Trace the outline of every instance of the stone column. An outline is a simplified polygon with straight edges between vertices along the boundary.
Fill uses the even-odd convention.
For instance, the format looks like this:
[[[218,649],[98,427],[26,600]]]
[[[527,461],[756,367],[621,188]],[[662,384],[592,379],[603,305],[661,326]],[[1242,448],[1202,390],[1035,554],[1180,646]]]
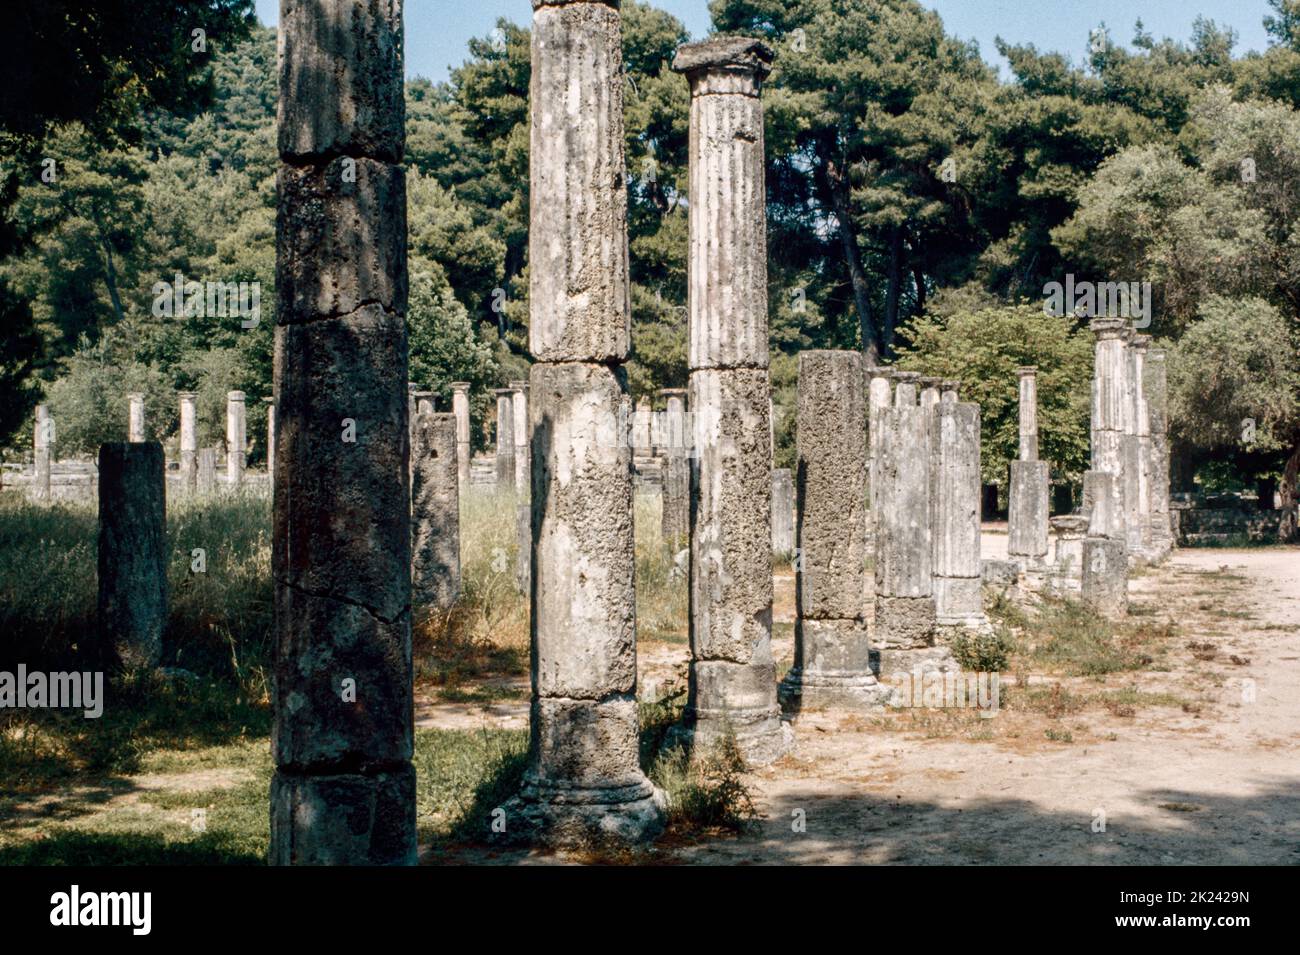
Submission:
[[[672,548],[689,535],[691,431],[686,412],[687,389],[664,389],[660,392],[666,397],[664,436],[664,460],[661,527],[663,540]]]
[[[165,466],[162,446],[157,441],[101,444],[98,459],[99,496],[98,583],[98,626],[102,651],[126,667],[154,667],[160,661],[167,614],[167,554],[165,508]]]
[[[1165,349],[1152,348],[1148,350],[1145,377],[1145,393],[1149,411],[1150,449],[1149,465],[1150,485],[1150,512],[1152,549],[1157,560],[1166,558],[1174,545],[1170,519],[1170,460],[1168,434],[1168,393]]]
[[[265,397],[261,400],[266,406],[267,413],[266,428],[266,462],[267,472],[271,487],[274,487],[274,470],[276,435],[276,409],[273,397]]]
[[[180,404],[180,470],[182,487],[188,492],[194,492],[197,488],[197,394],[192,392],[183,392],[179,394]]]
[[[433,391],[421,390],[415,392],[416,406],[416,415],[430,415],[435,414],[435,394]]]
[[[1146,359],[1151,340],[1148,335],[1132,334],[1129,344],[1129,367],[1132,404],[1132,436],[1129,440],[1129,458],[1125,460],[1132,472],[1128,485],[1133,491],[1133,501],[1129,503],[1127,515],[1130,536],[1129,547],[1140,554],[1143,560],[1150,560],[1152,553],[1150,491],[1151,478],[1150,469],[1152,445],[1148,404],[1146,396]]]
[[[1082,515],[1064,515],[1051,518],[1050,523],[1055,536],[1055,548],[1053,566],[1053,587],[1064,594],[1078,594],[1081,585],[1084,541],[1088,533],[1090,518]]]
[[[514,445],[515,476],[514,483],[518,493],[527,496],[529,492],[530,476],[530,459],[528,421],[528,381],[511,381],[512,433]]]
[[[692,731],[697,757],[727,736],[733,736],[744,759],[753,766],[769,763],[785,751],[771,647],[772,573],[771,403],[768,361],[764,123],[760,89],[771,68],[772,52],[757,40],[729,36],[681,47],[672,68],[686,76],[690,86],[689,323],[690,405],[693,411],[695,461],[691,484],[690,609],[691,668],[685,726]]]
[[[876,366],[866,369],[868,396],[868,458],[869,468],[868,489],[869,511],[867,522],[867,553],[872,556],[875,550],[876,522],[878,511],[876,467],[879,460],[879,444],[882,427],[877,421],[879,411],[892,405],[894,398],[894,382],[896,375],[893,369]]]
[[[936,377],[924,376],[919,379],[918,384],[920,389],[919,402],[923,407],[932,408],[940,402],[940,389],[943,379]]]
[[[663,827],[664,798],[639,768],[637,715],[632,456],[622,428],[628,402],[625,362],[630,342],[630,320],[620,12],[618,4],[580,0],[534,0],[531,85],[530,350],[535,359],[530,372],[533,577],[531,590],[532,690],[530,755],[521,793],[506,806],[506,829],[552,843],[643,839]]]
[[[275,584],[275,669],[270,861],[274,864],[414,864],[416,857],[411,634],[408,372],[405,313],[407,296],[402,18],[400,0],[280,0],[280,52],[275,389],[278,429],[272,567]]]
[[[642,398],[636,404],[632,424],[632,440],[634,456],[648,456],[652,453],[653,443],[651,434],[653,413],[651,404],[648,399]]]
[[[1046,561],[1048,550],[1048,532],[1050,473],[1048,462],[1038,461],[1038,434],[1036,400],[1036,367],[1017,368],[1019,380],[1019,459],[1010,464],[1008,520],[1008,556],[1027,569],[1041,569]]]
[[[793,476],[789,469],[781,468],[772,470],[772,554],[782,557],[792,557],[795,549],[795,500]]]
[[[1123,616],[1127,610],[1127,562],[1124,540],[1089,535],[1084,539],[1082,548],[1081,593],[1082,602],[1100,615],[1111,618]]]
[[[458,479],[462,490],[468,487],[470,478],[471,444],[471,433],[469,397],[470,382],[453,382],[451,386],[452,390],[452,411],[456,420],[456,441],[458,472]]]
[[[945,403],[957,402],[959,398],[960,381],[953,379],[943,379],[941,386],[941,401]]]
[[[933,413],[931,444],[934,457],[933,560],[936,623],[942,627],[981,628],[987,626],[981,591],[980,515],[980,410],[978,404],[941,401]]]
[[[1096,337],[1091,428],[1092,445],[1091,454],[1092,470],[1114,474],[1110,489],[1112,497],[1112,512],[1122,529],[1125,511],[1123,473],[1124,465],[1123,448],[1127,398],[1126,323],[1120,318],[1093,318],[1089,327]]]
[[[894,378],[895,385],[894,392],[894,405],[898,407],[918,404],[918,390],[920,377],[919,373],[913,372],[900,371],[895,373]]]
[[[226,434],[227,456],[227,476],[229,485],[232,489],[241,485],[246,459],[246,412],[245,393],[241,391],[230,391],[227,397],[227,425]]]
[[[831,706],[875,706],[889,697],[889,689],[878,682],[872,670],[865,573],[867,456],[865,427],[866,413],[861,357],[858,352],[806,350],[799,354],[796,493],[798,561],[796,565],[797,620],[794,665],[781,684],[780,697],[791,709]]]
[[[461,594],[461,578],[458,480],[456,458],[456,422],[454,414],[417,414],[412,456],[413,462],[411,541],[412,555],[412,607],[417,612],[445,610],[453,606]]]
[[[35,410],[34,443],[34,472],[32,490],[32,496],[39,501],[49,501],[51,497],[51,449],[54,442],[54,423],[46,405],[38,404]]]
[[[201,494],[210,494],[216,489],[216,472],[217,448],[205,448],[197,451],[196,491]]]
[[[138,392],[134,392],[127,395],[129,408],[128,435],[128,441],[135,443],[146,441],[145,430],[145,394]]]
[[[516,478],[513,393],[508,389],[494,389],[497,400],[496,456],[495,461],[497,490],[512,490],[516,488]]]

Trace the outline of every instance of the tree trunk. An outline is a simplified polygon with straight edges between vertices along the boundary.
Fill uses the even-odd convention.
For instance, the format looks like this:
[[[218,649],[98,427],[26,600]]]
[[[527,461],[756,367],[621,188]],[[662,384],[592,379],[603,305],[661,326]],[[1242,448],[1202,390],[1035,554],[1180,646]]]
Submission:
[[[846,263],[849,273],[859,320],[863,356],[867,367],[879,366],[881,355],[880,338],[871,306],[869,285],[862,263],[852,216],[848,183],[843,173],[833,161],[827,161],[825,167],[826,184],[839,225],[839,232]]]
[[[1279,529],[1279,538],[1284,541],[1295,541],[1298,535],[1297,520],[1297,482],[1300,477],[1300,434],[1293,438],[1293,448],[1285,464],[1280,488],[1283,513]]]
[[[895,334],[897,328],[902,275],[902,229],[898,225],[890,229],[889,242],[889,267],[885,311],[883,326],[883,349],[886,354],[892,354]]]

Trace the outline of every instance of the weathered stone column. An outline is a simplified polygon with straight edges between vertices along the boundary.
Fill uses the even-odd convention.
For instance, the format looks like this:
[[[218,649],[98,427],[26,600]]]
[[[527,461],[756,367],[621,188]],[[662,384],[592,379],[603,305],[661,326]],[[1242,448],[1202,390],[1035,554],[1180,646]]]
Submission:
[[[227,426],[226,433],[227,455],[227,476],[229,485],[232,489],[241,485],[246,459],[246,412],[245,393],[241,391],[230,391],[227,397]]]
[[[922,375],[918,382],[920,390],[919,403],[926,408],[932,408],[940,402],[940,387],[942,383],[942,378]]]
[[[514,483],[517,492],[526,496],[529,492],[530,460],[528,420],[528,381],[511,381],[512,434],[514,445],[515,474]]]
[[[1127,477],[1132,500],[1126,500],[1130,551],[1136,551],[1144,561],[1152,557],[1150,486],[1151,437],[1148,404],[1145,391],[1146,377],[1146,358],[1151,339],[1147,335],[1132,334],[1129,343],[1129,374],[1130,378],[1132,435],[1126,438],[1126,468],[1132,472]]]
[[[943,379],[941,386],[941,401],[945,403],[955,402],[959,401],[959,395],[960,381],[953,379]]]
[[[1038,460],[1038,434],[1036,400],[1036,367],[1017,368],[1019,380],[1019,460],[1010,463],[1008,519],[1008,556],[1026,569],[1041,569],[1045,564],[1048,551],[1048,532],[1050,471],[1048,463]]]
[[[653,443],[652,438],[652,427],[653,415],[651,403],[644,397],[636,402],[632,423],[632,442],[634,455],[641,456],[649,456],[652,452]]]
[[[899,371],[894,374],[895,387],[894,392],[894,405],[897,407],[918,405],[918,388],[921,375],[915,372]]]
[[[795,500],[793,476],[789,469],[782,468],[772,470],[772,554],[783,557],[790,557],[795,553]]]
[[[414,393],[416,404],[416,415],[430,415],[435,414],[435,392],[426,390],[419,390]]]
[[[1111,618],[1118,618],[1127,612],[1127,578],[1128,572],[1124,541],[1117,539],[1089,535],[1084,539],[1082,550],[1081,591],[1082,602],[1099,614]]]
[[[981,591],[980,515],[980,410],[977,404],[941,401],[933,413],[932,452],[934,456],[933,561],[936,623],[942,627],[981,628],[987,626]]]
[[[138,392],[128,393],[128,441],[137,443],[146,441],[145,428],[145,394]]]
[[[878,501],[877,496],[878,481],[876,475],[880,452],[879,445],[883,426],[876,421],[880,409],[891,407],[894,400],[894,382],[896,373],[893,369],[877,366],[866,368],[868,411],[868,489],[869,511],[867,521],[867,553],[869,558],[874,555],[877,532]]]
[[[1125,511],[1123,474],[1124,470],[1123,449],[1127,399],[1126,322],[1119,318],[1093,318],[1089,327],[1096,337],[1091,428],[1092,445],[1091,454],[1092,470],[1114,474],[1110,489],[1112,497],[1111,512],[1122,530]]]
[[[497,401],[496,454],[495,460],[497,489],[513,491],[516,487],[513,393],[510,389],[494,389]]]
[[[1081,585],[1084,541],[1088,533],[1090,518],[1082,515],[1064,515],[1050,518],[1050,524],[1055,535],[1055,545],[1052,586],[1058,591],[1067,595],[1078,594]]]
[[[180,470],[182,487],[188,492],[197,491],[197,393],[189,392],[179,393],[180,405]]]
[[[530,372],[533,577],[531,590],[532,688],[530,755],[521,793],[506,806],[507,832],[530,833],[547,842],[579,842],[594,839],[638,840],[661,829],[665,798],[639,769],[631,451],[621,428],[629,398],[624,364],[630,344],[630,321],[620,13],[617,2],[533,0],[531,108],[530,350],[536,361]]]
[[[216,482],[217,448],[201,448],[197,453],[196,491],[201,494],[210,494],[215,490]]]
[[[1123,522],[1114,502],[1113,486],[1117,479],[1115,474],[1105,471],[1088,470],[1084,472],[1081,514],[1088,519],[1088,535],[1107,537],[1126,542]]]
[[[696,756],[730,735],[751,765],[768,764],[785,750],[771,648],[772,586],[771,561],[771,405],[768,362],[764,123],[760,89],[771,68],[772,52],[757,40],[729,36],[681,47],[672,68],[686,76],[690,86],[689,325],[690,405],[693,411],[695,462],[691,470],[690,637],[692,656],[685,726],[694,733]]]
[[[54,423],[46,405],[38,404],[35,410],[34,441],[34,469],[32,491],[33,499],[40,501],[49,501],[51,497],[51,451],[54,435]]]
[[[458,472],[458,479],[462,490],[468,487],[470,476],[471,446],[471,431],[469,397],[470,382],[453,382],[451,386],[452,390],[452,411],[456,420],[456,441]]]
[[[1165,349],[1151,347],[1147,354],[1145,381],[1145,393],[1149,409],[1150,455],[1149,459],[1151,540],[1156,560],[1164,560],[1173,548],[1173,537],[1170,520],[1170,459],[1168,433],[1168,393]]]
[[[272,489],[274,486],[274,470],[276,435],[276,409],[273,397],[264,397],[262,400],[266,406],[267,413],[266,430],[267,473]]]
[[[157,442],[103,443],[98,456],[99,497],[98,582],[98,623],[101,649],[125,667],[153,667],[160,661],[167,614],[167,556],[165,506],[165,464],[162,446]]]
[[[878,705],[888,698],[890,690],[879,683],[872,669],[865,570],[866,552],[867,491],[866,412],[861,357],[858,352],[806,350],[799,354],[796,485],[798,562],[796,566],[797,619],[794,665],[780,686],[781,699],[789,708]]]
[[[675,547],[689,535],[691,433],[686,412],[687,389],[664,389],[660,392],[666,397],[664,436],[664,461],[661,528],[663,540],[671,547]]]
[[[412,605],[414,611],[446,610],[455,604],[461,593],[459,494],[456,458],[456,422],[454,414],[417,414],[412,456],[414,463],[412,493]]]
[[[411,640],[409,442],[405,316],[407,293],[401,0],[281,0],[277,249],[277,311],[275,381],[278,423],[273,551],[276,643],[270,861],[274,864],[414,864],[416,857]]]

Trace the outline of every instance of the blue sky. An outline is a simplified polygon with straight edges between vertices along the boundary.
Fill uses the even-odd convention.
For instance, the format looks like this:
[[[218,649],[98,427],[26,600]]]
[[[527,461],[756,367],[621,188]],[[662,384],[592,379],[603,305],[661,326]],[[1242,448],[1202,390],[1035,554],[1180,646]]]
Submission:
[[[1117,42],[1129,44],[1136,19],[1141,18],[1147,31],[1159,38],[1190,39],[1192,22],[1199,14],[1235,29],[1239,35],[1237,52],[1265,49],[1268,41],[1261,21],[1271,11],[1266,0],[1089,0],[922,0],[922,4],[939,12],[949,33],[963,39],[975,38],[986,61],[999,63],[993,39],[998,35],[1013,43],[1033,43],[1041,49],[1063,52],[1081,62],[1085,57],[1089,31],[1104,22]],[[530,0],[405,0],[407,73],[411,76],[422,75],[438,81],[447,78],[449,66],[458,66],[466,57],[466,44],[471,37],[488,35],[499,16],[524,25],[531,20]],[[707,0],[653,0],[655,6],[670,12],[683,21],[696,39],[708,34]],[[278,18],[279,0],[256,0],[257,12],[264,23],[274,24]]]

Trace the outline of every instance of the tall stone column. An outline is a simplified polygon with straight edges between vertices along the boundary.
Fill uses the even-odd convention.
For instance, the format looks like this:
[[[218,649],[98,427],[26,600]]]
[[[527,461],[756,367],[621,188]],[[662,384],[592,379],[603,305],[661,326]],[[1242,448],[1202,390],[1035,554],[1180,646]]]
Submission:
[[[54,423],[47,406],[39,403],[35,410],[34,441],[34,469],[32,491],[33,499],[40,501],[49,501],[51,497],[51,452],[54,436]]]
[[[625,430],[628,394],[624,365],[630,344],[630,320],[620,12],[618,2],[533,0],[531,107],[530,350],[535,359],[530,372],[533,577],[531,590],[532,690],[529,761],[520,794],[506,806],[506,829],[553,843],[643,839],[663,827],[664,797],[640,770],[638,749],[632,469]]]
[[[456,420],[456,443],[458,478],[462,491],[468,487],[470,476],[471,448],[471,431],[469,397],[470,382],[453,382],[451,386],[452,390],[452,411]]]
[[[276,409],[273,397],[264,397],[262,400],[266,407],[267,412],[266,431],[267,474],[272,488],[274,487],[274,469],[276,434]]]
[[[278,422],[273,547],[276,642],[270,861],[274,864],[413,864],[416,858],[411,637],[408,373],[405,317],[407,293],[401,0],[280,0],[279,152],[275,390]]]
[[[783,468],[772,470],[772,554],[782,557],[793,556],[795,548],[795,500],[793,476],[790,469]]]
[[[757,40],[729,37],[682,46],[672,67],[686,76],[690,87],[689,385],[697,457],[692,472],[690,571],[690,638],[692,654],[685,726],[693,732],[696,756],[732,735],[747,764],[765,765],[785,751],[771,647],[772,586],[771,559],[771,408],[768,361],[764,124],[760,87],[771,68],[772,52]]]
[[[98,459],[99,498],[98,579],[98,623],[101,648],[109,657],[128,667],[153,667],[160,661],[167,614],[167,556],[165,506],[165,466],[162,446],[157,441],[101,444]]]
[[[412,500],[412,605],[415,612],[450,609],[461,596],[459,494],[456,458],[456,422],[453,414],[417,414],[414,442],[412,448],[413,469]]]
[[[197,392],[181,392],[179,396],[180,402],[180,470],[182,487],[188,492],[197,491]]]
[[[1145,394],[1149,411],[1150,448],[1149,467],[1150,516],[1152,549],[1157,560],[1166,558],[1174,546],[1170,520],[1170,458],[1168,432],[1168,390],[1165,349],[1151,347],[1148,351],[1145,373]]]
[[[211,494],[216,488],[217,449],[213,447],[200,449],[197,453],[197,470],[195,487],[198,494]]]
[[[660,392],[666,399],[664,434],[664,461],[661,528],[663,540],[672,548],[685,539],[689,533],[691,432],[686,411],[687,389],[664,389]]]
[[[527,381],[512,381],[510,385],[512,393],[511,402],[513,419],[512,424],[512,434],[514,445],[515,474],[514,483],[518,493],[526,496],[529,492],[529,480],[530,460],[528,422],[528,390],[529,386]]]
[[[960,381],[953,379],[943,379],[941,386],[941,401],[945,403],[955,402],[959,401],[959,395]]]
[[[1010,474],[1008,519],[1008,556],[1027,569],[1041,569],[1045,564],[1048,551],[1048,535],[1050,472],[1048,463],[1038,460],[1038,443],[1036,367],[1017,368],[1019,380],[1019,460],[1010,463]]]
[[[1147,335],[1132,334],[1129,341],[1129,374],[1131,398],[1131,436],[1127,438],[1126,458],[1127,486],[1131,493],[1131,500],[1127,500],[1126,522],[1128,526],[1130,551],[1136,551],[1144,561],[1151,558],[1150,479],[1151,439],[1148,402],[1146,396],[1146,358],[1151,339]]]
[[[876,474],[880,451],[879,446],[882,426],[877,420],[880,409],[891,407],[894,399],[894,387],[895,373],[893,369],[877,366],[866,368],[868,412],[868,465],[869,469],[868,488],[869,511],[867,521],[867,553],[874,556],[877,531],[878,504],[877,495],[878,482]]]
[[[1111,484],[1111,510],[1122,531],[1126,511],[1124,497],[1124,455],[1123,450],[1127,400],[1127,381],[1126,322],[1119,318],[1094,318],[1089,325],[1096,338],[1093,388],[1091,470],[1108,472],[1115,477]]]
[[[797,497],[796,631],[794,665],[781,684],[780,697],[792,709],[832,706],[868,707],[881,704],[890,693],[876,678],[872,668],[866,589],[867,454],[865,429],[866,413],[861,357],[858,352],[806,350],[799,354],[796,493]]]
[[[516,486],[516,478],[513,393],[509,388],[494,390],[497,401],[496,457],[496,482],[498,490],[514,490]]]
[[[128,393],[128,441],[136,443],[145,441],[145,394],[138,392]]]
[[[981,628],[987,626],[981,590],[980,516],[980,410],[977,404],[942,401],[933,413],[932,452],[934,456],[934,494],[933,561],[936,622],[942,627]]]
[[[236,488],[241,484],[246,461],[246,397],[243,391],[230,391],[227,397],[227,424],[226,433],[227,455],[227,477],[230,488]]]

